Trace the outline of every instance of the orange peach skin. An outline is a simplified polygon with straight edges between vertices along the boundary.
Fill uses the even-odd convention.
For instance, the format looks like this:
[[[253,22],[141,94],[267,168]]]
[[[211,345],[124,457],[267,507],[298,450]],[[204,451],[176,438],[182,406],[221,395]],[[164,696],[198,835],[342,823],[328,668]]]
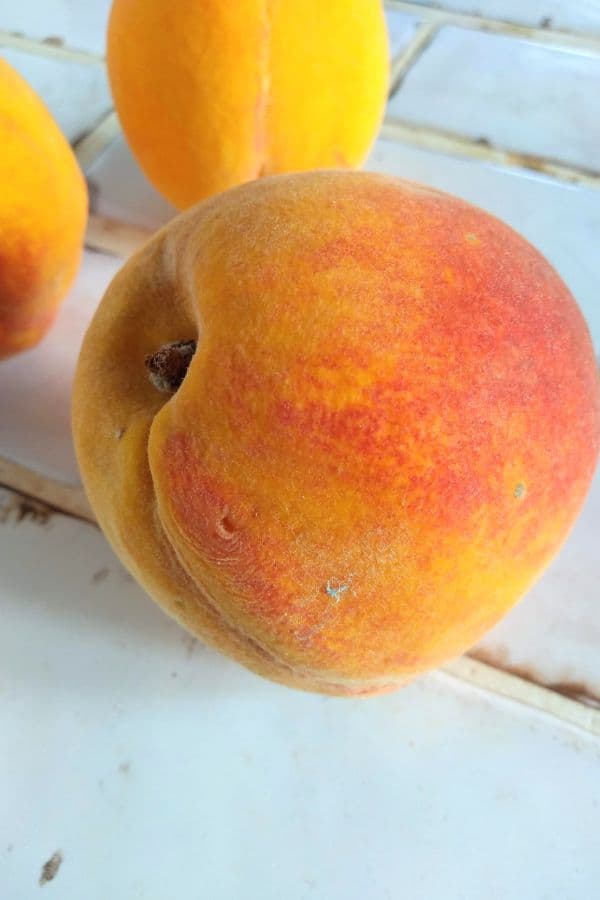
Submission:
[[[193,0],[114,0],[109,23],[107,58],[113,96],[127,140],[140,165],[158,190],[180,208],[258,176],[330,166],[358,166],[365,158],[379,128],[385,106],[389,72],[387,35],[381,0]]]
[[[91,504],[118,555],[156,600],[190,631],[267,677],[301,688],[337,694],[366,694],[387,690],[467,649],[515,603],[554,556],[576,518],[592,477],[600,441],[598,377],[587,327],[566,286],[539,253],[509,227],[465,202],[425,187],[369,173],[317,172],[256,181],[205,202],[174,220],[125,266],[107,291],[83,344],[75,385],[73,420],[78,457]],[[173,396],[158,393],[148,381],[143,358],[168,342],[197,337],[198,347],[182,385]]]
[[[39,97],[9,64],[0,58],[0,360],[37,344],[53,322],[60,304],[72,282],[80,261],[87,210],[87,195],[84,180],[70,146]]]

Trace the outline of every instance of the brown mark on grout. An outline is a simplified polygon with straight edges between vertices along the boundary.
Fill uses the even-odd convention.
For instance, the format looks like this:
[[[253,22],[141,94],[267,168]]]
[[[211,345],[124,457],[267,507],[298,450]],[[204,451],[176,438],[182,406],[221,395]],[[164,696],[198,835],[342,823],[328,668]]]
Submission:
[[[600,186],[600,170],[570,163],[549,157],[512,150],[492,143],[486,136],[482,135],[472,138],[461,133],[428,125],[424,126],[407,120],[390,117],[384,120],[381,132],[382,138],[413,144],[418,147],[442,154],[477,159],[487,163],[529,170],[542,174],[561,183],[574,184],[587,184],[596,190]]]
[[[554,691],[566,697],[596,709],[600,709],[600,695],[594,694],[585,682],[577,681],[548,682],[545,686]]]
[[[58,850],[43,865],[39,879],[39,885],[42,886],[51,881],[56,877],[63,860],[62,853]]]
[[[466,655],[470,658],[500,670],[535,685],[552,691],[594,709],[600,709],[600,693],[584,681],[567,679],[555,682],[545,679],[531,667],[511,664],[507,650],[500,646],[493,650],[479,648],[469,651]]]
[[[61,47],[65,46],[65,39],[60,36],[51,35],[46,37],[42,39],[41,43],[47,45],[55,47]]]
[[[13,494],[7,502],[0,507],[0,524],[6,524],[12,520],[15,524],[19,524],[25,521],[30,521],[43,526],[47,525],[55,512],[52,508],[34,499],[21,495]]]
[[[530,154],[494,146],[490,141],[487,146],[504,154],[506,160],[506,164],[521,168],[529,169],[544,174],[554,176],[556,168],[565,165],[560,161],[534,154]],[[561,180],[577,183],[581,180],[588,178],[597,178],[600,174],[596,169],[582,166],[571,166],[569,171],[561,174]]]
[[[518,167],[527,168],[539,172],[544,173],[552,171],[553,164],[552,160],[547,159],[540,155],[524,153],[507,149],[503,151],[506,155],[508,162]],[[591,169],[587,174],[595,174]],[[493,147],[490,142],[488,146]]]

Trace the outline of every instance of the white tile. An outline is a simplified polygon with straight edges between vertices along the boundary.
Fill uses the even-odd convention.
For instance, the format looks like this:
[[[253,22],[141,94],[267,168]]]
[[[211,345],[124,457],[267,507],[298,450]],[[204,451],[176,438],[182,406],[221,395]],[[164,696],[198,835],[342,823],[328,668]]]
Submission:
[[[390,46],[390,54],[393,59],[403,50],[413,37],[419,24],[419,19],[415,16],[396,10],[386,9],[386,17]]]
[[[455,12],[502,20],[537,27],[572,30],[600,34],[600,4],[595,0],[519,0],[436,0],[435,5],[429,0],[412,0],[416,4],[435,7]]]
[[[53,326],[43,341],[35,349],[2,361],[2,380],[0,384],[0,454],[46,475],[68,483],[80,483],[72,444],[70,426],[70,397],[73,374],[83,334],[110,280],[123,263],[119,259],[86,251],[80,273]]]
[[[74,142],[96,125],[111,110],[112,102],[104,66],[99,64],[79,63],[50,59],[11,49],[0,49],[0,55],[16,68],[42,98],[64,133],[70,141]]]
[[[99,214],[149,228],[159,228],[177,213],[176,209],[159,194],[145,177],[131,153],[123,136],[119,136],[106,150],[86,171],[94,211]]]
[[[401,895],[417,899],[480,900],[483,883],[486,897],[588,900],[595,895],[600,874],[597,840],[600,749],[598,738],[435,673],[388,697],[356,700],[320,698],[269,684],[192,641],[160,612],[126,576],[96,529],[56,515],[45,524],[18,518],[24,509],[4,493],[0,529],[2,703],[0,707],[0,794],[3,806],[0,828],[3,892],[13,900],[28,900],[36,894],[42,865],[59,850],[64,860],[48,892],[64,900],[101,900],[113,896],[160,900],[175,896],[249,900],[387,900]]]
[[[452,131],[475,138],[482,138],[508,149],[544,156],[594,169],[600,170],[600,117],[597,112],[600,93],[600,57],[580,52],[564,51],[522,40],[453,27],[444,27],[408,75],[390,102],[388,110],[391,116]]]
[[[0,7],[0,30],[16,32],[32,38],[56,43],[60,42],[73,48],[100,54],[104,54],[106,26],[112,0],[92,0],[88,3],[77,0],[21,0],[13,2],[5,0]]]
[[[487,210],[510,224],[534,244],[554,265],[574,294],[588,322],[596,348],[600,353],[600,305],[598,290],[600,279],[600,192],[562,184],[541,176],[451,157],[402,145],[390,140],[379,140],[367,162],[366,168],[422,182],[457,195]]]

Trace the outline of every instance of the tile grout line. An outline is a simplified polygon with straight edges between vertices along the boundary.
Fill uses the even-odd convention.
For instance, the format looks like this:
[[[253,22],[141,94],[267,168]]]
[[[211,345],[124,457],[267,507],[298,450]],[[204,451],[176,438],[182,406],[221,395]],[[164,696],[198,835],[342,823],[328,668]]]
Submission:
[[[91,524],[97,524],[84,492],[83,487],[64,483],[37,472],[4,456],[0,456],[0,486],[25,496],[50,507],[68,516],[82,519]]]
[[[515,676],[526,682],[536,685],[568,699],[579,703],[600,713],[600,693],[595,693],[588,682],[573,680],[553,680],[545,679],[537,675],[533,670],[526,667],[499,661],[491,654],[482,647],[474,647],[465,655],[475,662],[487,665],[496,670],[503,671],[510,675]]]
[[[538,155],[515,151],[493,145],[485,139],[475,139],[426,125],[421,125],[387,116],[381,128],[380,137],[446,155],[470,158],[498,165],[507,168],[517,168],[542,174],[562,183],[579,185],[598,190],[600,186],[600,172]]]
[[[121,258],[125,260],[138,250],[156,232],[122,221],[93,213],[89,215],[84,242],[86,248]]]
[[[535,709],[596,736],[600,736],[600,711],[577,700],[568,698],[550,688],[523,678],[518,675],[476,660],[467,654],[460,657],[436,670],[446,675],[518,703],[531,709]]]
[[[72,145],[81,169],[85,172],[103,153],[107,148],[121,133],[120,125],[114,108],[90,131]]]
[[[569,698],[547,686],[537,683],[506,670],[480,661],[466,654],[435,670],[479,688],[486,692],[495,694],[552,716],[595,735],[600,735],[600,711],[578,700]],[[82,487],[63,483],[33,471],[0,455],[0,487],[34,500],[65,516],[78,519],[97,527],[97,523]]]
[[[568,30],[536,27],[487,17],[441,9],[437,7],[399,0],[386,0],[385,5],[388,10],[404,12],[426,21],[435,23],[439,26],[454,25],[472,30],[502,34],[512,37],[530,40],[539,43],[553,46],[557,49],[583,49],[595,54],[600,54],[600,37]]]
[[[435,26],[454,25],[472,30],[502,34],[516,38],[527,39],[561,49],[583,49],[595,54],[600,54],[600,37],[570,30],[536,27],[499,19],[442,9],[436,6],[424,5],[406,0],[385,0],[385,6],[388,10],[404,12]],[[105,63],[105,55],[99,54],[49,42],[48,39],[37,39],[13,32],[0,30],[0,46],[9,47],[31,54],[62,60],[96,65]]]
[[[390,86],[388,95],[389,99],[397,92],[408,73],[430,44],[438,31],[439,25],[435,23],[421,23],[414,36],[407,46],[392,60],[390,78]]]
[[[5,31],[0,31],[0,47],[15,49],[29,54],[57,60],[94,65],[104,65],[105,59],[103,55],[80,50],[66,46],[26,37],[26,36]]]

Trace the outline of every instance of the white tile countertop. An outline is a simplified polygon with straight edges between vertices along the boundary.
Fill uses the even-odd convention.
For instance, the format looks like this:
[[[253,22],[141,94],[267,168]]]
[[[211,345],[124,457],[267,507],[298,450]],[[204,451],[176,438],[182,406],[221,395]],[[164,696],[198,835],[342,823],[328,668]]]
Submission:
[[[249,900],[594,900],[600,889],[600,472],[579,520],[559,557],[525,599],[470,654],[386,697],[352,701],[305,695],[267,683],[205,648],[167,618],[125,572],[95,525],[80,484],[69,431],[70,389],[80,340],[107,284],[133,249],[175,212],[149,185],[129,153],[114,115],[102,57],[108,0],[80,4],[67,0],[0,2],[0,52],[30,80],[74,145],[89,182],[92,211],[83,266],[54,328],[38,349],[1,363],[0,409],[0,900],[29,900],[39,895],[67,900],[170,900],[174,897]],[[600,353],[600,2],[596,0],[443,0],[439,3],[391,1],[387,6],[394,86],[384,126],[366,167],[431,184],[475,202],[517,228],[549,258],[578,299]]]

